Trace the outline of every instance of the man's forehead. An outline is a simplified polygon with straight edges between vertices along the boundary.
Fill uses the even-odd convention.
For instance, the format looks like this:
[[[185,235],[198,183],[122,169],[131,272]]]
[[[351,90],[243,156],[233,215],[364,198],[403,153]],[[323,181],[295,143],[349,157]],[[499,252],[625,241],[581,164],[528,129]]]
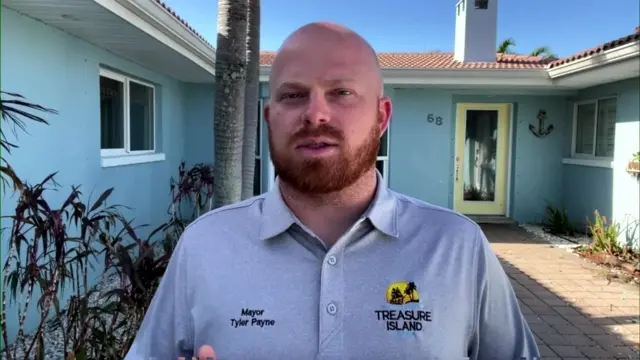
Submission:
[[[355,81],[366,76],[368,68],[360,62],[351,61],[347,58],[316,57],[315,59],[295,58],[288,59],[282,62],[282,66],[278,69],[278,78],[287,79],[311,79],[327,81],[340,80],[345,80]]]
[[[298,30],[288,37],[276,54],[272,67],[272,73],[269,81],[272,88],[279,87],[281,83],[294,82],[306,83],[313,82],[334,82],[338,81],[347,82],[368,82],[373,77],[379,76],[379,66],[376,55],[370,45],[356,33],[348,29],[328,24],[312,24]]]
[[[369,81],[375,70],[365,58],[358,56],[344,56],[344,53],[338,51],[330,53],[319,53],[299,51],[289,51],[287,52],[282,52],[278,62],[274,67],[271,80],[275,86],[280,86],[279,84],[288,82],[297,81],[303,83],[310,83],[349,82],[353,83]]]

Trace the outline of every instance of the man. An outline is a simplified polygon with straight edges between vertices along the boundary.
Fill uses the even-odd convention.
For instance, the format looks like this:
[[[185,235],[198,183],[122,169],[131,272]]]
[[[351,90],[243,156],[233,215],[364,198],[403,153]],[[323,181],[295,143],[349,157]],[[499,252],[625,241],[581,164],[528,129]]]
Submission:
[[[284,43],[275,57],[269,82],[271,97],[264,111],[272,160],[278,176],[275,188],[264,195],[209,212],[192,223],[183,234],[126,360],[190,356],[203,346],[209,355],[224,359],[513,359],[540,357],[538,349],[506,275],[478,225],[457,213],[391,191],[385,187],[375,166],[380,137],[388,127],[392,111],[391,99],[384,96],[380,69],[376,55],[368,43],[351,30],[334,24],[313,23],[296,30]]]

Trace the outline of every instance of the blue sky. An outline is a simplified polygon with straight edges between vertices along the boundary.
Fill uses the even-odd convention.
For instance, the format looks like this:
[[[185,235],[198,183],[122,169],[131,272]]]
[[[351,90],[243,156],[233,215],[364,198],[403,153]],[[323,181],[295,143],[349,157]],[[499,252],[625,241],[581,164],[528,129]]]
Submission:
[[[261,50],[276,50],[284,38],[299,26],[314,21],[331,21],[345,25],[361,33],[377,51],[426,51],[437,50],[448,52],[453,50],[454,38],[455,0],[298,0],[261,0]],[[498,40],[511,37],[516,40],[515,52],[527,53],[538,46],[549,45],[554,53],[562,57],[632,33],[640,21],[640,0],[540,0],[533,1],[517,0],[501,0],[499,4],[498,25]],[[215,46],[217,30],[217,0],[165,0],[166,4],[172,8],[211,43]]]

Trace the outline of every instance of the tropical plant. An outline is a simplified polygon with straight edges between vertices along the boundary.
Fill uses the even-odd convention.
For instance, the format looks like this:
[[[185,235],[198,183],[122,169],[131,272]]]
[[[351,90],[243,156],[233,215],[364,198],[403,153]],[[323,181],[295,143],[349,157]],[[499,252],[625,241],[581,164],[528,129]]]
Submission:
[[[546,60],[550,60],[557,59],[557,55],[553,53],[549,46],[540,46],[532,51],[529,55],[534,56],[540,57]],[[496,52],[502,54],[517,54],[512,50],[516,45],[516,41],[512,38],[508,38],[501,41],[498,46]]]
[[[7,123],[12,129],[14,133],[17,137],[16,126],[26,133],[25,121],[22,118],[38,123],[47,124],[49,123],[42,117],[32,114],[29,110],[35,110],[55,114],[59,113],[56,110],[47,108],[28,102],[22,95],[15,93],[0,91],[0,93],[3,97],[0,102],[0,108],[2,121]],[[22,190],[23,186],[22,182],[4,156],[0,156],[0,174],[2,182],[2,190],[4,191],[7,185],[11,185],[14,190]],[[2,150],[10,154],[12,148],[17,148],[18,146],[8,141],[5,134],[6,126],[0,126],[0,145]],[[9,99],[3,98],[9,95]]]
[[[200,163],[195,165],[189,170],[186,169],[186,163],[183,161],[180,165],[178,171],[178,179],[171,178],[170,183],[170,188],[172,200],[169,210],[172,219],[187,219],[191,221],[198,217],[204,212],[211,210],[213,207],[213,192],[214,184],[213,167],[209,164]],[[182,212],[185,205],[189,206],[191,211],[188,217],[184,217]]]
[[[512,52],[512,48],[516,46],[516,41],[512,38],[508,38],[506,39],[505,39],[499,44],[496,52],[502,54],[511,54]]]
[[[576,232],[574,227],[569,218],[567,210],[564,206],[561,208],[557,208],[548,203],[545,208],[545,218],[543,222],[546,231],[550,233],[555,235],[574,236]]]
[[[246,199],[252,197],[254,193],[254,181],[255,171],[260,171],[255,168],[255,153],[256,147],[259,142],[257,135],[260,108],[258,103],[259,95],[259,72],[260,50],[260,0],[249,0],[248,17],[247,46],[247,59],[244,114],[244,132],[242,166],[242,199]]]
[[[114,188],[106,190],[94,203],[82,203],[79,187],[73,187],[70,195],[58,209],[46,201],[47,192],[53,189],[53,174],[34,187],[26,183],[12,219],[9,255],[4,264],[5,283],[2,296],[18,301],[18,336],[12,346],[4,348],[8,359],[16,359],[18,347],[29,358],[43,359],[45,353],[43,337],[45,331],[58,331],[62,333],[66,359],[122,359],[130,347],[171,257],[174,248],[182,232],[193,217],[182,217],[179,209],[183,207],[207,208],[211,203],[213,180],[210,176],[211,166],[200,164],[189,170],[184,169],[184,162],[179,169],[179,181],[172,181],[173,194],[169,221],[152,230],[146,238],[141,238],[137,232],[144,226],[134,227],[131,221],[125,219],[121,210],[127,207],[107,204]],[[115,277],[117,284],[113,289],[104,292],[90,285],[94,282],[89,277],[89,270],[98,266],[97,259],[104,259],[103,279]],[[24,329],[27,310],[34,293],[44,294],[38,299],[40,321],[34,334],[26,337]],[[6,321],[6,303],[2,304],[2,334],[5,344],[9,343]],[[59,300],[68,284],[72,292],[66,307]],[[50,313],[55,315],[52,321],[47,321]],[[191,214],[196,217],[200,210],[194,210]],[[104,303],[100,305],[95,304],[100,298]]]
[[[216,180],[214,187],[214,208],[237,202],[241,199],[242,181],[242,161],[244,126],[244,110],[246,66],[248,0],[218,0],[218,28],[215,73],[216,90],[215,94],[214,117],[214,150],[215,166],[214,173]]]
[[[17,177],[9,177],[20,191],[14,214],[3,217],[11,220],[11,226],[1,230],[7,235],[9,248],[3,266],[4,275],[1,328],[5,359],[43,359],[50,349],[45,349],[45,332],[60,331],[62,338],[65,360],[95,359],[108,360],[122,359],[129,349],[171,257],[174,247],[187,224],[206,209],[211,209],[214,182],[211,165],[199,164],[187,170],[183,162],[178,169],[178,180],[171,179],[171,205],[169,209],[169,220],[156,228],[144,239],[139,234],[140,226],[136,227],[123,215],[124,205],[108,205],[113,188],[107,189],[94,201],[83,202],[80,186],[72,186],[69,194],[58,207],[51,202],[49,193],[61,190],[54,178],[56,173],[50,174],[42,181],[33,185]],[[23,117],[46,124],[44,119],[23,111],[16,110],[6,104],[17,104],[31,109],[55,113],[55,111],[20,100],[16,102],[2,102],[3,119],[9,119],[24,129]],[[16,339],[10,343],[7,325],[7,299],[12,303],[17,303],[18,326]],[[102,265],[101,280],[116,278],[115,288],[104,290],[93,285],[89,270]],[[27,312],[34,301],[39,311],[38,324],[34,333],[27,335],[25,328]],[[69,289],[71,293],[66,304],[61,304],[61,298]],[[180,211],[186,207],[192,210],[186,218]],[[5,118],[7,112],[15,115]],[[23,98],[15,93],[11,96]],[[6,140],[3,136],[3,148]]]
[[[118,206],[105,204],[113,189],[109,189],[97,198],[95,203],[83,203],[80,199],[81,194],[79,187],[73,186],[70,193],[61,206],[57,207],[46,201],[47,192],[55,188],[54,174],[50,174],[41,182],[33,186],[25,183],[21,196],[17,203],[14,215],[8,216],[12,222],[9,237],[9,251],[3,267],[4,277],[2,314],[3,318],[2,331],[3,341],[8,344],[7,328],[5,323],[7,290],[13,301],[18,301],[18,334],[13,346],[12,356],[6,351],[8,359],[15,358],[18,345],[22,345],[23,354],[34,353],[39,360],[45,353],[43,337],[45,328],[49,315],[53,312],[59,319],[62,315],[59,297],[63,295],[66,286],[70,285],[73,294],[70,301],[71,317],[77,316],[76,321],[68,321],[62,330],[65,349],[82,347],[86,341],[87,333],[92,322],[89,304],[85,301],[92,293],[89,283],[88,272],[93,265],[91,259],[97,257],[96,244],[114,242],[114,238],[108,234],[122,218]],[[35,290],[41,295],[37,301],[40,314],[39,323],[35,332],[26,342],[24,327],[27,312]],[[69,230],[77,228],[74,234]]]
[[[592,222],[588,217],[586,219],[590,233],[592,237],[592,242],[590,246],[591,249],[596,252],[603,252],[610,255],[618,255],[622,252],[622,248],[618,242],[618,238],[621,232],[620,226],[617,222],[608,223],[607,218],[604,216],[600,215],[598,210],[594,210],[594,221]]]
[[[558,58],[557,55],[552,52],[550,47],[546,46],[540,46],[532,51],[530,54],[532,56],[537,56],[541,57],[545,59],[549,59],[549,60]]]

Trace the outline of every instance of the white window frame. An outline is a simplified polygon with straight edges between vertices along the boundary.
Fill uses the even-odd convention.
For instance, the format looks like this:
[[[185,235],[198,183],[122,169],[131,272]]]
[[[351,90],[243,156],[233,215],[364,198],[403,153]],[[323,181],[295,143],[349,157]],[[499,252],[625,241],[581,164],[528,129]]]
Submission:
[[[126,76],[107,69],[99,68],[99,77],[105,77],[122,83],[123,87],[123,110],[124,130],[123,134],[124,138],[124,147],[119,149],[100,149],[101,159],[101,165],[104,167],[127,165],[165,160],[165,154],[156,152],[157,140],[157,93],[156,88],[153,84]],[[153,149],[149,150],[130,151],[130,108],[129,87],[132,82],[151,88],[152,92],[152,99],[153,145]]]
[[[614,158],[605,156],[596,156],[597,138],[599,102],[603,100],[616,99],[616,114],[617,112],[617,96],[605,96],[582,101],[575,102],[573,108],[572,134],[571,149],[571,159],[563,159],[563,163],[568,164],[602,167],[612,167]],[[578,117],[578,106],[587,104],[595,104],[595,109],[594,114],[593,149],[591,154],[576,153]]]
[[[382,174],[383,181],[385,186],[388,186],[389,182],[389,166],[390,150],[391,152],[390,145],[390,123],[386,130],[386,156],[377,156],[376,161],[376,166],[378,161],[383,161],[383,170]],[[382,148],[382,140],[380,145]]]

